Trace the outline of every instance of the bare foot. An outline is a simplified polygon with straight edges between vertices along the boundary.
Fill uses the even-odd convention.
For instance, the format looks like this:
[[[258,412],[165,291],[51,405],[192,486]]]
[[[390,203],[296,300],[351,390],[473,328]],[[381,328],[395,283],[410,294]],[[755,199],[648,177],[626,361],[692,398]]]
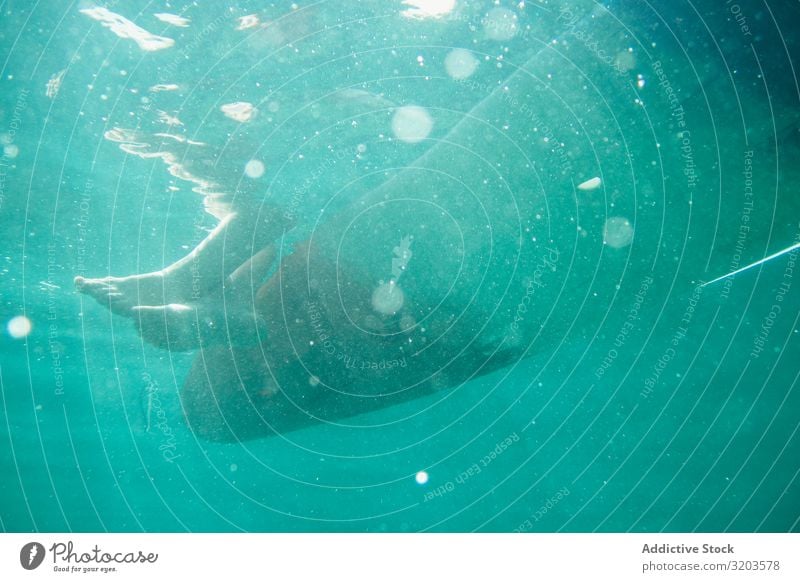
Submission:
[[[197,265],[192,261],[184,259],[161,271],[122,277],[108,277],[88,279],[80,276],[75,277],[74,282],[78,291],[90,297],[116,314],[132,317],[134,306],[168,306],[172,304],[187,304],[195,302],[215,293],[225,285],[243,286],[248,284],[257,286],[269,270],[275,258],[275,249],[273,244],[253,255],[226,278],[215,277],[216,273],[200,272]]]
[[[109,277],[89,279],[79,276],[74,278],[74,282],[78,291],[94,299],[100,304],[108,308],[113,312],[121,315],[132,316],[131,309],[138,305],[164,305],[175,302],[183,302],[189,300],[192,292],[191,286],[187,289],[185,284],[181,284],[177,277],[166,277],[162,271],[144,274],[122,277]]]
[[[255,292],[274,261],[275,249],[270,245],[252,256],[230,275],[211,288],[197,288],[194,282],[181,285],[182,270],[166,271],[126,277],[110,277],[94,279],[74,278],[77,289],[117,314],[132,318],[141,338],[155,346],[174,351],[187,351],[203,346],[223,344],[243,346],[258,343],[265,338],[265,328],[254,304]]]

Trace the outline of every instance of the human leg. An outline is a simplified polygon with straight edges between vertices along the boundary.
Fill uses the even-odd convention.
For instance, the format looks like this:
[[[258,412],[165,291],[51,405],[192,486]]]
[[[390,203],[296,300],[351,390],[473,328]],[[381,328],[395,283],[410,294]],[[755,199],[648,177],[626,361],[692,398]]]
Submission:
[[[172,304],[188,304],[221,290],[225,285],[229,275],[279,236],[289,225],[278,209],[266,206],[251,212],[240,210],[228,213],[199,245],[178,261],[158,271],[121,277],[112,276],[88,279],[80,276],[75,278],[75,285],[80,292],[89,296],[115,313],[130,317],[134,315],[134,306],[168,306]]]

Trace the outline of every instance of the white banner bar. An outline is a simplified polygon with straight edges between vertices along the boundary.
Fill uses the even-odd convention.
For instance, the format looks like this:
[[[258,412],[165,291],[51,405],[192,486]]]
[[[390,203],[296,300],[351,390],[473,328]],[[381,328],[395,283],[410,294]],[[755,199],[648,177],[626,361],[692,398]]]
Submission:
[[[374,581],[457,580],[461,582],[495,580],[658,580],[713,580],[800,581],[800,534],[365,534],[5,534],[0,537],[0,581],[79,580],[187,580],[187,575],[206,580],[224,576],[226,581],[269,580]]]

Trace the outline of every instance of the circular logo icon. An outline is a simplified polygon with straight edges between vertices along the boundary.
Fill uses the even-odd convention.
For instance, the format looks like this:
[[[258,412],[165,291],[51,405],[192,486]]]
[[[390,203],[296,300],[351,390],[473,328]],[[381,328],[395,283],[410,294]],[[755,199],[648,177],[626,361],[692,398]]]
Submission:
[[[37,542],[29,542],[23,546],[20,552],[20,562],[23,568],[27,570],[33,570],[40,566],[44,559],[46,554],[44,546]]]

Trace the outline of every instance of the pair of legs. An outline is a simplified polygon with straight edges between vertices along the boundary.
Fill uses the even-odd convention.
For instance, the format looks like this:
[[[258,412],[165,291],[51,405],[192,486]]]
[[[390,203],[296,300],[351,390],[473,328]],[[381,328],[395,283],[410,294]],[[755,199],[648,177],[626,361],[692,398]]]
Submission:
[[[187,257],[159,272],[120,278],[76,279],[78,289],[121,315],[133,318],[146,341],[172,349],[201,348],[183,388],[183,399],[188,422],[199,435],[218,440],[249,438],[325,420],[332,421],[423,394],[490,371],[527,351],[532,339],[540,337],[562,291],[589,289],[591,272],[572,268],[565,258],[577,256],[589,265],[602,250],[602,213],[593,207],[594,200],[573,204],[574,184],[560,153],[536,132],[539,120],[548,117],[553,135],[563,140],[572,160],[593,159],[592,141],[565,129],[579,123],[600,135],[616,136],[603,111],[588,93],[574,91],[573,79],[566,75],[544,83],[524,69],[511,74],[501,88],[488,93],[451,131],[433,144],[413,164],[381,173],[387,182],[373,190],[353,179],[336,194],[353,202],[315,227],[313,236],[274,266],[275,252],[269,248],[285,229],[279,213],[252,223],[249,212],[233,212]],[[532,60],[531,70],[556,70],[564,65],[557,54],[546,53]],[[554,311],[559,325],[570,326],[572,311],[566,308]],[[536,117],[528,115],[532,95],[536,97]],[[583,236],[574,237],[576,223],[581,224]],[[622,148],[607,151],[608,162]]]
[[[185,257],[159,271],[120,277],[112,276],[91,279],[75,277],[76,288],[116,314],[132,319],[143,339],[160,347],[176,350],[195,349],[203,341],[207,344],[225,341],[227,322],[255,320],[252,288],[262,280],[271,267],[275,257],[272,243],[289,225],[274,208],[264,208],[255,212],[233,212],[224,217],[206,238]]]
[[[380,322],[399,319],[400,313],[360,314],[354,327],[352,306],[369,305],[374,288],[359,274],[340,267],[323,251],[324,244],[301,243],[277,265],[275,244],[257,248],[251,242],[263,243],[262,237],[252,238],[252,222],[245,216],[230,215],[190,255],[160,271],[126,277],[76,278],[77,288],[117,314],[131,318],[144,340],[169,350],[199,350],[180,394],[187,422],[196,435],[209,440],[231,442],[284,432],[322,421],[333,421],[417,396],[427,389],[424,381],[415,383],[409,388],[404,380],[411,358],[405,351],[409,335],[393,333]],[[225,273],[220,277],[209,277],[199,286],[193,279],[197,273]],[[387,270],[391,271],[393,248],[387,243]],[[274,223],[262,236],[271,236],[276,232]],[[366,334],[361,327],[365,321],[370,328]]]
[[[187,421],[195,434],[208,440],[235,441],[280,433],[318,422],[339,422],[344,418],[424,395],[432,389],[452,385],[457,374],[469,375],[468,368],[453,360],[451,309],[438,309],[430,299],[430,289],[448,290],[441,282],[445,270],[452,276],[461,256],[441,257],[441,236],[426,236],[426,227],[409,222],[412,216],[433,226],[440,212],[418,203],[376,204],[373,213],[362,214],[357,206],[319,226],[313,236],[277,261],[275,243],[285,225],[275,213],[269,222],[254,224],[247,214],[230,214],[191,254],[161,271],[126,277],[75,280],[79,290],[120,315],[131,318],[145,341],[170,350],[200,349],[180,393]],[[384,192],[367,192],[364,198],[383,198]]]

